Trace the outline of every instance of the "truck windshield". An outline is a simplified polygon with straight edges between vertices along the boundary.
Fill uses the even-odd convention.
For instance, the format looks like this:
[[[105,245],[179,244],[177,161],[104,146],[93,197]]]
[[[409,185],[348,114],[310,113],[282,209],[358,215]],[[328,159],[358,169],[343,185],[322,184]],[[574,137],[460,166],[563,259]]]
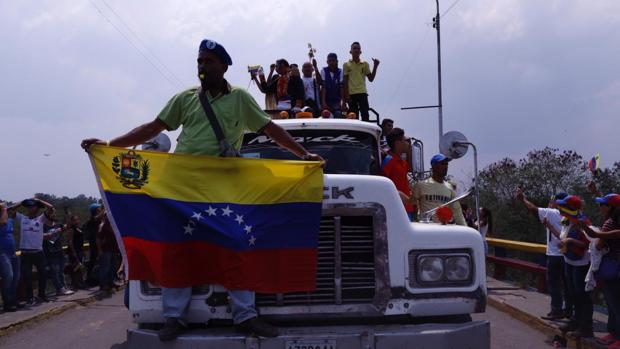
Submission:
[[[334,174],[367,174],[374,175],[378,174],[378,147],[375,138],[370,134],[362,132],[346,130],[288,130],[295,140],[302,145],[310,152],[318,154],[328,161],[323,173]],[[241,152],[244,157],[290,160],[299,160],[296,156],[285,149],[281,148],[272,140],[266,136],[254,133],[249,133],[244,136]]]

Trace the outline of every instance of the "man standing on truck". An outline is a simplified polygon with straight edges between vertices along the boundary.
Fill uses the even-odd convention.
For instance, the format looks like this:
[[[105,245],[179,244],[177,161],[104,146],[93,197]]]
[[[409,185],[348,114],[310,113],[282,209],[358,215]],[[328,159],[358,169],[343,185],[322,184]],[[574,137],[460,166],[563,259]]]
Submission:
[[[361,52],[361,46],[359,42],[352,42],[350,52],[352,59],[344,63],[343,67],[344,77],[344,96],[349,106],[350,111],[357,115],[360,114],[363,121],[369,121],[369,105],[365,79],[367,78],[370,82],[374,81],[379,63],[378,59],[372,58],[373,62],[372,73],[367,62],[360,59]]]
[[[394,128],[387,136],[387,144],[389,145],[390,151],[382,161],[382,173],[391,180],[395,185],[400,197],[403,202],[410,221],[414,220],[414,207],[411,201],[411,188],[406,174],[411,170],[408,162],[401,157],[406,155],[411,148],[408,142],[403,129],[399,128]]]
[[[224,136],[236,150],[240,149],[244,131],[260,132],[271,138],[279,145],[287,149],[304,160],[323,161],[320,156],[310,153],[299,144],[283,129],[271,121],[254,100],[244,89],[231,86],[223,76],[233,61],[223,46],[214,41],[206,39],[200,43],[197,60],[198,75],[201,79],[201,87],[193,87],[175,95],[154,120],[137,127],[127,133],[108,142],[93,138],[83,140],[81,145],[86,151],[93,144],[128,147],[143,143],[165,130],[175,130],[182,126],[182,131],[177,140],[176,153],[217,156],[221,153],[220,144],[201,104],[199,94],[204,94],[221,126]],[[245,334],[269,337],[278,336],[278,329],[258,319],[255,304],[255,293],[248,290],[229,290],[232,307],[233,321],[237,330]],[[187,325],[184,319],[187,314],[191,298],[192,288],[162,288],[163,316],[167,319],[165,324],[158,334],[161,341],[173,340],[186,330]],[[184,185],[191,186],[191,182]]]
[[[456,197],[456,193],[452,185],[445,179],[448,169],[448,164],[451,159],[441,154],[437,154],[432,157],[431,162],[432,176],[427,180],[415,183],[413,187],[413,200],[418,206],[420,215],[425,212],[432,210],[448,202]],[[456,224],[466,226],[467,224],[463,216],[461,206],[457,201],[448,206],[450,206]]]

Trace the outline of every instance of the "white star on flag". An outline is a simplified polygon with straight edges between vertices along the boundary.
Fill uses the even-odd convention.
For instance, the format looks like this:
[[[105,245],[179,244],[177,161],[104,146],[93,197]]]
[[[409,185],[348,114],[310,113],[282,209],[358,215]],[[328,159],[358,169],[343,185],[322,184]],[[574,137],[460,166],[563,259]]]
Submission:
[[[236,215],[236,217],[235,221],[237,221],[240,226],[244,221],[243,218],[243,215]]]
[[[195,218],[198,222],[199,221],[202,219],[202,214],[199,212],[193,212],[193,216],[192,214],[191,218]]]
[[[245,229],[246,234],[249,234],[252,230],[252,226],[245,225],[244,231]]]
[[[209,209],[204,211],[207,212],[209,216],[216,216],[217,214],[217,209],[210,206],[209,205]]]
[[[251,236],[250,240],[249,238],[249,246],[255,245],[256,238],[254,236]]]
[[[222,209],[223,213],[222,214],[223,216],[227,216],[230,217],[230,214],[233,212],[229,207],[228,205],[226,208]]]
[[[194,229],[190,224],[187,225],[183,227],[184,230],[184,234],[187,235],[192,235],[192,233]]]

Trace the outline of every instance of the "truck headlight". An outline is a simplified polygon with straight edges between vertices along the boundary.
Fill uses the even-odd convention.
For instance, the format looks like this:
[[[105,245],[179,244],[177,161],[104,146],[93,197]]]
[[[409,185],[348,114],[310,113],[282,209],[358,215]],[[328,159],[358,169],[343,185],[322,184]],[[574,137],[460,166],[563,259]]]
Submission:
[[[468,256],[455,256],[453,257],[449,257],[445,259],[445,271],[446,279],[452,281],[463,281],[468,279],[471,273],[470,266],[471,268],[470,262]]]
[[[471,255],[469,250],[431,250],[418,251],[413,250],[409,252],[408,260],[409,264],[409,283],[410,287],[443,287],[466,286],[472,283],[474,270]]]
[[[418,266],[418,273],[420,277],[421,281],[428,282],[433,282],[437,281],[441,279],[444,273],[444,267],[442,259],[438,257],[425,256],[420,258]]]

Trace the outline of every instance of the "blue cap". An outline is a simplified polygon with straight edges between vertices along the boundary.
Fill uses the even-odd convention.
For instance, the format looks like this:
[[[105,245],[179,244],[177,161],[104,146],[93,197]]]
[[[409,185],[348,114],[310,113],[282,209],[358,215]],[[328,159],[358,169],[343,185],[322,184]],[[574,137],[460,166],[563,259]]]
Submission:
[[[201,41],[199,48],[199,52],[204,51],[210,52],[214,54],[224,63],[228,65],[232,65],[232,60],[227,52],[224,47],[215,41],[207,39]]]
[[[92,216],[93,215],[96,213],[97,209],[101,207],[101,205],[97,203],[94,203],[89,206],[89,210]]]
[[[446,161],[448,162],[452,160],[451,159],[442,154],[437,154],[432,157],[430,162],[432,166],[439,162]]]
[[[569,195],[565,192],[557,192],[556,194],[552,196],[552,200],[554,201],[558,200],[562,200],[566,198]]]

